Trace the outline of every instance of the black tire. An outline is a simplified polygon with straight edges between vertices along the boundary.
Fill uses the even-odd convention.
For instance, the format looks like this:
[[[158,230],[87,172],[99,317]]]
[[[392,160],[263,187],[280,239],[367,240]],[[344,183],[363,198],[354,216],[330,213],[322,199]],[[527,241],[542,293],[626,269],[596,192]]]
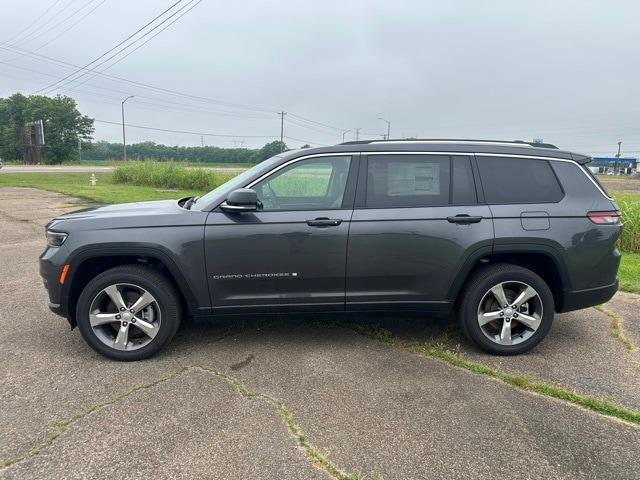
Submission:
[[[486,352],[498,355],[516,355],[529,351],[544,339],[551,327],[554,316],[554,299],[551,291],[545,281],[537,274],[525,268],[511,264],[504,263],[488,265],[479,269],[471,276],[458,300],[457,317],[459,325],[469,340]],[[478,311],[481,302],[490,289],[503,282],[521,282],[531,286],[537,291],[542,307],[542,313],[539,326],[527,339],[514,345],[505,345],[497,343],[486,336],[478,322]]]
[[[164,275],[147,267],[132,265],[126,265],[110,269],[96,276],[85,287],[79,297],[76,310],[76,319],[78,327],[85,341],[97,352],[111,359],[122,361],[134,361],[147,358],[155,354],[170,342],[179,328],[181,316],[179,298],[174,286]],[[131,284],[141,287],[153,295],[158,305],[161,317],[161,321],[156,335],[149,343],[135,350],[129,351],[118,350],[109,346],[97,337],[90,323],[90,310],[93,299],[104,289],[115,284]]]

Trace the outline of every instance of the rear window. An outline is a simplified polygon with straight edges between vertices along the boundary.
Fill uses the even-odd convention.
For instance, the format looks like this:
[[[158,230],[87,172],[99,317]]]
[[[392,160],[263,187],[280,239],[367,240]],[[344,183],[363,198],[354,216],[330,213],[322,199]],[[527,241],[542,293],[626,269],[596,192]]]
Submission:
[[[553,203],[560,201],[564,195],[561,187],[548,161],[510,157],[488,157],[478,156],[478,165],[487,203],[502,204]]]

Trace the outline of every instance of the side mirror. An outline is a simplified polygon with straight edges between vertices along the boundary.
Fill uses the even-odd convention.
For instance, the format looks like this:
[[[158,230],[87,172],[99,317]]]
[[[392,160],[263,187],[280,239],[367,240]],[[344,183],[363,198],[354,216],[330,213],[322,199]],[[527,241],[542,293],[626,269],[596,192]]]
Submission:
[[[258,207],[258,200],[256,191],[252,189],[244,188],[233,190],[230,194],[229,193],[227,200],[220,205],[220,207],[223,211],[228,212],[256,211]]]

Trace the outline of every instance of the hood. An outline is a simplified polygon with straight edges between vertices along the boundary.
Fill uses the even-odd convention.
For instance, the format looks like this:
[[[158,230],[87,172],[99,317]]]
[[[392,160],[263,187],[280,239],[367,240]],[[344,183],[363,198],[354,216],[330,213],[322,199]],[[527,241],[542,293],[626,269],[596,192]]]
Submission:
[[[86,208],[61,215],[53,220],[63,220],[93,218],[101,218],[113,216],[133,216],[142,214],[147,215],[173,213],[182,210],[179,206],[177,200],[161,200],[157,201],[151,201],[117,204]]]
[[[185,221],[185,217],[189,217],[190,210],[186,210],[180,207],[177,200],[161,200],[109,205],[87,208],[60,215],[47,224],[46,228],[63,231],[109,228],[125,228],[140,227],[170,223],[178,224]]]

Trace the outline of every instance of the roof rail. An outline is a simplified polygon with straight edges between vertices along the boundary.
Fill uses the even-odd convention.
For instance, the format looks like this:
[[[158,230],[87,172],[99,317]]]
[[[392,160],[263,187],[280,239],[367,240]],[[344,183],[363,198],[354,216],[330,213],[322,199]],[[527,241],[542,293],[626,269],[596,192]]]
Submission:
[[[385,143],[442,143],[475,144],[500,144],[532,147],[557,149],[558,147],[552,144],[546,143],[527,142],[522,140],[505,141],[499,140],[462,139],[428,139],[407,138],[403,139],[375,140],[359,140],[340,143],[340,145],[355,145],[362,144]]]

